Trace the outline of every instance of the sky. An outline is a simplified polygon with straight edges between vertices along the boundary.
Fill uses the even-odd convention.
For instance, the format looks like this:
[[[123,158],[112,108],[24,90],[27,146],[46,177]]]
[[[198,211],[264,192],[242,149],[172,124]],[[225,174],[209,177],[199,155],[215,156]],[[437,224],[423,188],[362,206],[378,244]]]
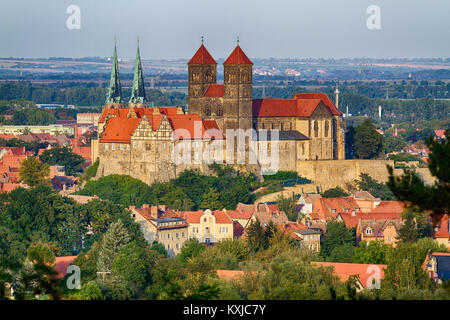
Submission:
[[[347,58],[360,57],[383,58],[429,58],[450,57],[450,0],[444,0],[125,0],[0,0],[0,57],[21,57],[26,58],[111,56],[116,38],[119,58],[134,59],[136,51],[136,39],[140,38],[140,50],[142,59],[165,59],[190,58],[200,46],[202,35],[209,52],[217,59],[227,57],[236,46],[236,37],[240,37],[240,45],[250,58]],[[380,19],[371,21],[380,21],[380,29],[369,29],[366,22],[374,12],[366,13],[367,8],[372,5],[378,6]],[[72,27],[77,25],[71,13],[66,12],[70,5],[76,5],[80,10],[79,29]],[[71,30],[67,25],[67,19],[70,23]]]

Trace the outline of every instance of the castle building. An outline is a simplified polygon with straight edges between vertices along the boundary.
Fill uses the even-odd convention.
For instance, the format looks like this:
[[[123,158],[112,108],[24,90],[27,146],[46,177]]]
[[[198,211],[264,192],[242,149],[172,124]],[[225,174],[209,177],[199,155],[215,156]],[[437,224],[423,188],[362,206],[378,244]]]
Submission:
[[[248,155],[240,165],[260,176],[265,169],[258,152],[261,145],[268,146],[268,154],[276,152],[279,160],[277,169],[297,171],[298,161],[344,159],[344,138],[341,113],[325,93],[297,93],[290,99],[253,99],[252,62],[238,44],[224,62],[224,84],[217,84],[217,63],[203,44],[188,63],[188,113],[180,107],[149,107],[144,88],[143,75],[138,44],[131,99],[127,104],[123,103],[116,46],[114,52],[110,84],[104,109],[98,123],[99,139],[92,143],[93,160],[100,159],[97,177],[113,174],[127,174],[148,183],[168,181],[187,169],[198,169],[205,173],[209,173],[208,164],[213,161],[234,164],[228,161],[228,146],[233,145],[231,153],[236,153],[239,136],[232,135],[232,131],[251,132],[245,137],[245,153],[255,152],[248,145],[256,146],[256,163],[250,163]],[[177,161],[181,158],[192,161]]]

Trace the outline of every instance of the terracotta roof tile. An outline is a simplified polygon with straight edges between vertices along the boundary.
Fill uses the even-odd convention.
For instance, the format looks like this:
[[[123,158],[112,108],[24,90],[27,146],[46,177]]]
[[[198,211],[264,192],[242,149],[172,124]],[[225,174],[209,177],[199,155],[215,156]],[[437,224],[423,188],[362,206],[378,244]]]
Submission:
[[[62,257],[55,257],[55,266],[54,270],[59,273],[58,274],[57,276],[58,278],[62,278],[66,275],[68,266],[70,266],[77,256],[64,256]]]
[[[222,84],[210,84],[204,94],[204,97],[223,97],[224,95],[224,85]]]
[[[384,278],[384,271],[387,267],[387,265],[358,264],[352,263],[346,263],[324,262],[310,262],[314,266],[330,267],[329,266],[333,267],[333,273],[339,276],[340,280],[344,282],[349,279],[350,276],[355,275],[359,275],[359,279],[361,284],[364,288],[368,288],[368,281],[370,286],[369,278],[375,274],[374,269],[378,267],[380,270],[380,280]]]
[[[332,115],[341,115],[342,113],[336,108],[327,95],[322,93],[312,94],[303,94],[299,93],[294,95],[293,99],[253,99],[252,110],[253,116],[260,117],[309,117],[322,102]]]
[[[223,64],[242,64],[240,65],[248,64],[253,65],[252,61],[249,59],[240,47],[238,44]]]
[[[216,65],[217,63],[211,55],[203,44],[200,47],[188,63],[188,65],[195,64],[214,64]]]

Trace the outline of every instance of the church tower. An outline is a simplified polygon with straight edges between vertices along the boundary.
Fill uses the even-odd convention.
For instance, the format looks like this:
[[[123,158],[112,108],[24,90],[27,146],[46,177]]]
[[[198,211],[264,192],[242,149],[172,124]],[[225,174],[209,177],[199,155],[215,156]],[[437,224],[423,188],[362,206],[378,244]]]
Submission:
[[[217,63],[207,50],[203,44],[203,39],[200,47],[188,63],[188,103],[189,113],[196,113],[201,115],[203,114],[201,98],[210,84],[216,84],[217,70]]]
[[[133,87],[132,85],[131,97],[128,103],[134,107],[142,107],[146,106],[147,102],[144,83],[143,74],[140,55],[139,46],[139,40],[138,43],[134,72]]]
[[[105,104],[105,108],[119,108],[123,107],[122,98],[122,93],[120,81],[119,70],[118,60],[117,55],[116,44],[115,42],[114,48],[114,52],[111,73],[110,82]]]
[[[238,128],[246,130],[252,128],[252,68],[253,64],[243,51],[239,45],[239,39],[238,44],[223,64],[224,68],[224,94],[223,99],[225,124],[223,129],[236,129]]]

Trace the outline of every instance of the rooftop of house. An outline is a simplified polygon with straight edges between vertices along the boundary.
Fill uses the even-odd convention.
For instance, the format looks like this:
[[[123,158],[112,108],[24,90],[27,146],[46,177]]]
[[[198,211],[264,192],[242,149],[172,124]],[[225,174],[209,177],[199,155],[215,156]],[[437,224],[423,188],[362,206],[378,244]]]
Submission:
[[[310,117],[316,109],[321,104],[333,115],[343,115],[335,106],[326,94],[322,93],[296,93],[292,99],[253,99],[252,112],[254,117]]]
[[[340,280],[344,282],[348,280],[350,276],[354,275],[358,275],[360,284],[365,288],[370,287],[372,284],[370,280],[374,273],[375,268],[379,268],[380,272],[380,279],[384,278],[384,271],[387,267],[387,265],[362,264],[350,263],[324,262],[311,262],[312,266],[323,267],[333,267],[333,273],[339,276]]]
[[[404,220],[400,219],[360,219],[359,224],[360,231],[364,233],[364,237],[378,237],[382,236],[384,231],[388,226],[392,225],[398,231],[404,224]],[[369,227],[372,231],[369,235],[365,232]]]
[[[177,140],[210,139],[220,140],[225,138],[219,129],[219,127],[215,120],[202,120],[199,114],[194,114],[174,113],[168,110],[179,110],[179,108],[158,108],[134,108],[137,117],[128,117],[129,108],[113,109],[104,109],[102,116],[99,122],[107,122],[104,130],[100,138],[100,142],[105,143],[109,142],[120,143],[129,143],[133,134],[141,121],[150,125],[153,131],[157,130],[162,122],[167,120],[173,132],[172,138]],[[196,127],[200,123],[199,129]]]
[[[342,197],[340,198],[318,198],[313,204],[313,211],[310,215],[312,219],[316,220],[325,221],[336,218],[338,214],[352,214],[352,212],[356,212],[360,211],[359,205],[358,205],[353,197]]]
[[[55,266],[54,270],[58,273],[57,276],[59,278],[64,278],[64,277],[67,273],[67,268],[70,266],[77,256],[64,256],[62,257],[55,257]]]
[[[441,219],[439,223],[437,225],[437,230],[433,232],[433,237],[436,238],[450,238],[450,228],[449,219],[448,215],[444,215]]]
[[[301,197],[302,198],[303,198],[306,204],[312,204],[318,199],[322,197],[320,194],[316,193],[303,193]]]

